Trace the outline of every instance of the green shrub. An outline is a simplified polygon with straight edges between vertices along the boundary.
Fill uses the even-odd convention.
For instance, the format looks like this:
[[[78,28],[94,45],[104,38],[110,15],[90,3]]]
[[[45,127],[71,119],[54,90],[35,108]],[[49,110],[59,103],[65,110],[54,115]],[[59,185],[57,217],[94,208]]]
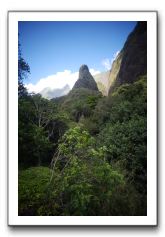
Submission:
[[[47,189],[50,179],[51,171],[49,168],[43,167],[33,167],[31,168],[27,168],[29,169],[19,171],[19,175],[18,194],[19,199],[18,206],[18,214],[27,216],[32,215],[40,215],[40,208],[44,205]],[[48,213],[46,214],[49,214],[49,210],[47,209]]]

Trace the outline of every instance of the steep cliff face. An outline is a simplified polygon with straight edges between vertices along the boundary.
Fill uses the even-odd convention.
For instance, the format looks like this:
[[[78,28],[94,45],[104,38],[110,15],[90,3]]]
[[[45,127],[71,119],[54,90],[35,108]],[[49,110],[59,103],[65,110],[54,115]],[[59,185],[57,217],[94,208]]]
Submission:
[[[110,72],[110,78],[109,93],[112,91],[115,86],[120,85],[126,83],[132,83],[138,79],[140,75],[146,75],[147,73],[147,22],[138,22],[135,28],[130,34],[127,39],[122,50],[121,51],[119,55],[114,62],[112,68]]]
[[[129,36],[124,46],[123,51],[123,58],[121,63],[120,70],[118,75],[117,80],[119,84],[128,83],[134,82],[140,75],[143,75],[147,73],[147,23],[145,22],[138,22],[138,23],[134,30]]]
[[[109,73],[108,84],[108,90],[110,90],[113,86],[114,85],[118,75],[120,68],[123,56],[122,50],[118,55],[116,59],[114,61],[112,65],[112,67]]]
[[[86,88],[91,90],[95,90],[98,91],[98,88],[96,83],[94,79],[89,71],[88,66],[86,65],[82,65],[79,70],[79,77],[74,86],[73,89],[82,88]]]

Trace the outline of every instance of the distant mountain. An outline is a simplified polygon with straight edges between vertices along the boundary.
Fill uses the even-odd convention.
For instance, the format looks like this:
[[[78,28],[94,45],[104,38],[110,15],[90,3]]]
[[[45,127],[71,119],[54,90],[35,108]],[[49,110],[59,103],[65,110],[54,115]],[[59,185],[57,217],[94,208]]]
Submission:
[[[49,87],[44,88],[40,93],[42,96],[48,99],[50,99],[63,96],[67,94],[68,94],[68,93],[70,90],[70,88],[68,84],[67,84],[62,88],[57,88],[59,89],[55,88],[57,89],[52,89]]]
[[[79,70],[79,77],[75,84],[76,85],[74,85],[72,90],[74,89],[81,88],[85,88],[90,90],[94,90],[98,91],[98,88],[96,83],[93,77],[89,71],[88,66],[86,65],[82,65]]]
[[[101,91],[103,95],[107,96],[108,95],[109,85],[109,77],[110,73],[111,72],[108,71],[104,72],[94,75],[94,78],[97,84],[97,86],[99,90],[100,91]]]

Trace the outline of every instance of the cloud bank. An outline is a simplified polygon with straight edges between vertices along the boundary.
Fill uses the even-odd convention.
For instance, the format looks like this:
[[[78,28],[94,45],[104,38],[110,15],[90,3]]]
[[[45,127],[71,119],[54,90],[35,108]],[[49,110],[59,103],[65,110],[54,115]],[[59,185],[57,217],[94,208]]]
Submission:
[[[30,83],[25,85],[28,90],[28,92],[40,93],[43,97],[50,99],[55,97],[59,97],[60,96],[65,95],[71,90],[75,83],[78,78],[78,72],[73,72],[69,70],[65,70],[62,72],[57,72],[56,74],[52,75],[39,79],[39,81],[35,84]],[[100,73],[101,72],[94,69],[90,69],[90,71],[93,76]]]

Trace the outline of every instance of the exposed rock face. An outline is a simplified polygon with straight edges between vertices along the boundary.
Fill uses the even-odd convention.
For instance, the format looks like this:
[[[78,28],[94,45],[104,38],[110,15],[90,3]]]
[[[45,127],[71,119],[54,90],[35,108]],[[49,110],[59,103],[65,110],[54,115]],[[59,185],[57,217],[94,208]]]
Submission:
[[[109,89],[109,93],[112,91],[115,86],[120,85],[124,83],[132,83],[138,79],[140,75],[146,75],[147,73],[147,22],[138,22],[135,28],[130,34],[127,39],[122,50],[121,51],[119,55],[114,62],[110,73],[110,80],[111,84]]]
[[[88,66],[86,65],[82,65],[79,70],[79,77],[74,86],[73,89],[78,88],[86,88],[91,90],[95,90],[98,91],[98,88],[96,83],[94,79],[89,71]]]
[[[122,60],[120,69],[117,80],[120,84],[125,83],[129,83],[133,82],[141,75],[143,75],[147,73],[147,22],[138,22],[134,30],[128,37],[123,49],[123,58]]]
[[[108,84],[109,82],[108,86],[108,90],[111,90],[113,88],[113,84],[114,85],[118,75],[120,68],[123,56],[122,51],[118,54],[118,55],[116,59],[114,61],[112,65],[112,67],[109,73]]]

